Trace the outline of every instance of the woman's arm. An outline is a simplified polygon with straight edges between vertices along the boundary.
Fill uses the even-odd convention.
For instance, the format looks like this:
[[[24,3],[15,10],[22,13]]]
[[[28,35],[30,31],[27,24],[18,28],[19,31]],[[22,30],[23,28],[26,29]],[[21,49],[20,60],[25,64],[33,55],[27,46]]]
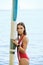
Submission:
[[[25,53],[27,46],[28,42],[28,38],[25,36],[24,36],[23,40],[22,44],[23,42],[23,49],[20,45],[19,50],[21,53]]]

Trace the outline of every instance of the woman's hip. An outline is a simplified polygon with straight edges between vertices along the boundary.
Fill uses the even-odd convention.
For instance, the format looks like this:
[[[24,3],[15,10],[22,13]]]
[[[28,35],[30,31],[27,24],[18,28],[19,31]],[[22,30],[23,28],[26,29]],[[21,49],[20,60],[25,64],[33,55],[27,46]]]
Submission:
[[[19,65],[29,65],[29,60],[25,58],[21,58],[19,61]]]

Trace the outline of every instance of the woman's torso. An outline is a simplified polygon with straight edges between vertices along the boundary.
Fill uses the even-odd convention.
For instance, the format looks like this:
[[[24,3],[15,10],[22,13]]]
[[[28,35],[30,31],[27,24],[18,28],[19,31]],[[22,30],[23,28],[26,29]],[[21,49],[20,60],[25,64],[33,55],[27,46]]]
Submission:
[[[26,52],[24,53],[20,52],[17,47],[17,52],[18,60],[21,60],[19,59],[24,58],[29,59],[27,53]],[[23,49],[23,42],[22,41],[24,36],[20,39],[22,40],[18,40],[18,44],[20,44],[20,45]]]

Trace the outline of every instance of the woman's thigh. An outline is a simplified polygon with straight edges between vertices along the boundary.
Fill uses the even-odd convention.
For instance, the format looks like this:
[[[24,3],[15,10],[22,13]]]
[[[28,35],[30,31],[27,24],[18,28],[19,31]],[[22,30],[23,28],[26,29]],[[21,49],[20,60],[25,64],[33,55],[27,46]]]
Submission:
[[[29,65],[29,60],[25,58],[21,58],[19,64],[20,65]]]

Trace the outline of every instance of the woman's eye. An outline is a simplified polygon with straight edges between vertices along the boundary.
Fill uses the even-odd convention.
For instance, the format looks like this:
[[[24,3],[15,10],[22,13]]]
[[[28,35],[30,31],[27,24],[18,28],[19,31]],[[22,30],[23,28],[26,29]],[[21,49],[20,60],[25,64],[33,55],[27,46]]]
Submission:
[[[18,27],[17,29],[19,29]]]
[[[16,28],[19,29],[23,29],[21,28]]]
[[[22,29],[21,27],[20,29]]]

